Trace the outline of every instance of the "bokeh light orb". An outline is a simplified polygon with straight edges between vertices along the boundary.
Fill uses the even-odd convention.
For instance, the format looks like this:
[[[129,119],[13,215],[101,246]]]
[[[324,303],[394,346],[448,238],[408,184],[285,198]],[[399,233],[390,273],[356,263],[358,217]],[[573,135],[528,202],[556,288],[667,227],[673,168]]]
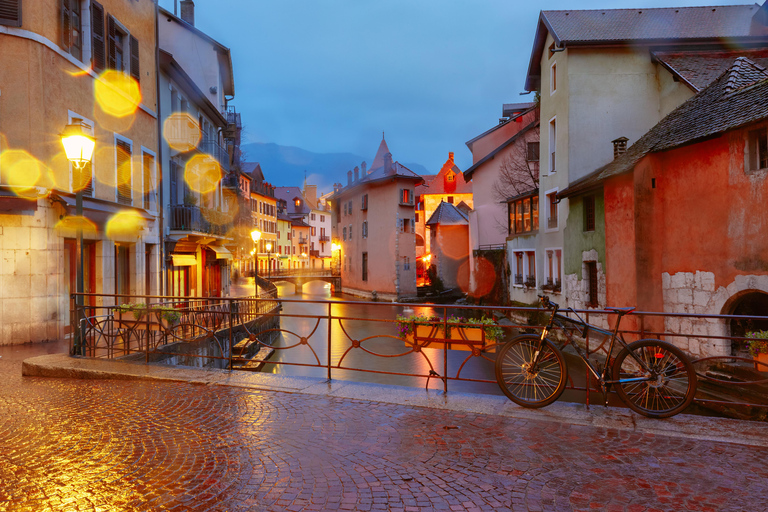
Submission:
[[[113,240],[117,239],[134,238],[139,237],[146,224],[146,220],[138,212],[130,211],[121,211],[112,216],[108,221],[106,225],[106,231],[107,237]]]
[[[51,172],[46,165],[24,150],[7,150],[0,153],[0,175],[3,183],[11,186],[13,191],[20,197],[35,198],[47,195],[38,188],[51,187]]]
[[[188,113],[184,112],[172,113],[164,122],[163,127],[163,135],[166,141],[172,149],[181,152],[187,152],[197,147],[202,137],[201,131],[197,121]]]
[[[129,116],[136,112],[142,99],[138,82],[128,74],[115,70],[105,70],[95,82],[94,93],[96,102],[104,112],[114,117],[120,118]]]
[[[211,156],[206,154],[198,154],[189,159],[185,167],[184,177],[185,181],[191,190],[202,194],[206,194],[214,191],[223,177],[223,173],[219,162]]]
[[[54,229],[62,236],[66,236],[70,235],[70,232],[76,232],[81,229],[84,235],[96,235],[98,231],[97,226],[90,220],[82,216],[65,216],[55,225]]]

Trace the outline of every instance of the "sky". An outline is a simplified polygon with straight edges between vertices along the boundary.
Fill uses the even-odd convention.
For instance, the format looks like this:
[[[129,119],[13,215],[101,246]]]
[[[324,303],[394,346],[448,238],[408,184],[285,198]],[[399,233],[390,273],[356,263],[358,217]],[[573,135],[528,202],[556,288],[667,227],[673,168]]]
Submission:
[[[384,132],[394,160],[418,163],[437,173],[452,150],[459,169],[469,168],[472,158],[465,142],[497,124],[504,104],[531,101],[532,95],[521,96],[540,10],[619,8],[747,4],[746,0],[609,0],[532,2],[509,0],[195,0],[195,26],[231,49],[235,80],[235,105],[242,116],[245,142],[271,142],[322,153],[349,152],[373,159]],[[160,0],[160,5],[173,12],[174,0]]]

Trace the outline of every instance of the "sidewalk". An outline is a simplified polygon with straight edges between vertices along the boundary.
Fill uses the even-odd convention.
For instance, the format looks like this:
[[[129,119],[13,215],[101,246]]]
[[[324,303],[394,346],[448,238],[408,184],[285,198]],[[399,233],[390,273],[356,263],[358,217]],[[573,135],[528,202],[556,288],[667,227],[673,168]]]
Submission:
[[[439,392],[400,387],[250,373],[163,367],[115,361],[81,359],[55,354],[28,358],[22,349],[11,357],[0,347],[0,511],[52,510],[57,511],[113,510],[128,511],[269,511],[392,510],[405,512],[448,511],[574,511],[645,512],[674,510],[723,511],[768,511],[768,428],[765,424],[682,415],[666,420],[647,420],[622,409],[556,403],[542,410],[523,410],[502,397]]]

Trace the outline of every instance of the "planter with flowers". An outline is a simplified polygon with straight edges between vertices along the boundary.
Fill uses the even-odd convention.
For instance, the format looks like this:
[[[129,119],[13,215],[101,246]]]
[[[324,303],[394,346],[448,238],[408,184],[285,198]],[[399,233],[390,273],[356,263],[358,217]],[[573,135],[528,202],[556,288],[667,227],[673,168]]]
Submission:
[[[413,316],[397,316],[397,328],[398,336],[406,342],[406,347],[435,348],[442,348],[447,344],[447,349],[470,351],[477,349],[481,351],[495,352],[495,344],[500,342],[504,335],[503,330],[493,319],[487,318],[477,319],[449,316],[444,325],[443,317],[413,315]]]
[[[768,372],[768,331],[755,331],[747,333],[746,337],[749,338],[748,342],[750,354],[751,354],[755,361],[755,370],[763,372]]]
[[[122,304],[115,307],[115,319],[121,328],[132,329],[168,330],[178,323],[181,317],[181,313],[173,307],[158,305],[147,305],[143,303],[133,303],[129,304]]]

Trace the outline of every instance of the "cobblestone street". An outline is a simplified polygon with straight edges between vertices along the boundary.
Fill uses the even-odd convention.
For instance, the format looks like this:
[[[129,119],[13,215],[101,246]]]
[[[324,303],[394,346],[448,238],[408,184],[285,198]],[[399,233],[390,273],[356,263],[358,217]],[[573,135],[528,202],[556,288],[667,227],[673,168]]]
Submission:
[[[635,512],[661,510],[738,511],[768,511],[767,448],[651,435],[617,430],[328,397],[171,382],[53,379],[21,376],[21,351],[0,350],[0,510],[210,510],[221,511],[254,510],[599,510]]]

